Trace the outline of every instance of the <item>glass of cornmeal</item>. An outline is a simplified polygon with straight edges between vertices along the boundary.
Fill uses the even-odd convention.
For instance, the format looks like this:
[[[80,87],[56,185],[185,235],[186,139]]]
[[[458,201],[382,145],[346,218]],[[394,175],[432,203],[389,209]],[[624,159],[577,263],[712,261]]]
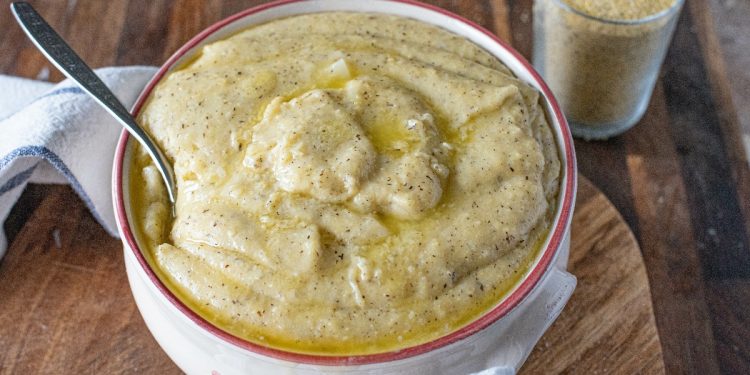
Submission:
[[[684,0],[534,0],[534,36],[533,65],[541,73],[560,103],[568,119],[573,135],[586,139],[605,139],[620,134],[634,126],[645,113],[662,63],[666,54]]]

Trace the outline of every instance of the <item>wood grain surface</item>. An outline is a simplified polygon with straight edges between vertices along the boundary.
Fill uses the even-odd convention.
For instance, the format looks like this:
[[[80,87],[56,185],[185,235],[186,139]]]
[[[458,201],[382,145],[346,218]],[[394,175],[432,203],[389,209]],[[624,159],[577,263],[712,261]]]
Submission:
[[[738,111],[735,103],[747,103],[748,65],[725,59],[725,47],[737,55],[750,32],[750,6],[738,0],[687,0],[646,116],[633,130],[606,142],[575,141],[580,171],[595,183],[620,212],[640,243],[648,277],[666,372],[696,374],[750,374],[750,193],[750,172],[743,143],[742,123],[749,123],[747,107]],[[124,282],[119,244],[99,229],[70,189],[65,187],[29,186],[5,224],[11,248],[0,264],[0,372],[16,373],[127,372],[162,373],[173,369],[143,329]],[[158,65],[190,37],[217,20],[264,1],[73,0],[65,1],[40,0],[31,2],[91,65]],[[531,0],[448,0],[431,2],[476,21],[509,42],[528,58],[531,52]],[[0,73],[57,81],[62,78],[25,38],[8,11],[9,0],[0,0]],[[629,370],[644,361],[638,356],[615,366],[611,359],[621,350],[598,341],[599,368],[573,350],[554,352],[569,372]],[[728,29],[724,23],[716,21],[716,10],[732,9],[718,19],[746,20]],[[582,328],[570,322],[569,333]],[[527,368],[532,369],[537,353]],[[615,291],[593,290],[605,294]]]
[[[662,374],[665,370],[659,337],[655,323],[647,274],[637,241],[622,217],[605,196],[584,177],[580,181],[572,229],[572,242],[568,270],[578,278],[578,284],[574,293],[561,315],[540,340],[522,370],[521,374],[557,374],[561,373],[582,374]]]

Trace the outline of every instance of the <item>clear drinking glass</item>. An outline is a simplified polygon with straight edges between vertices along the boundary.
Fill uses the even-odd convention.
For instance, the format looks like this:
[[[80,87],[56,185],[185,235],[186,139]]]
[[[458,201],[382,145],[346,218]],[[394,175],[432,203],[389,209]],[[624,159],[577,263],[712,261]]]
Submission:
[[[676,0],[668,8],[646,17],[635,19],[608,19],[596,17],[573,8],[562,0],[534,0],[534,36],[533,65],[542,75],[556,97],[567,117],[574,135],[586,139],[605,139],[628,130],[640,120],[648,105],[662,63],[667,51],[684,0]]]

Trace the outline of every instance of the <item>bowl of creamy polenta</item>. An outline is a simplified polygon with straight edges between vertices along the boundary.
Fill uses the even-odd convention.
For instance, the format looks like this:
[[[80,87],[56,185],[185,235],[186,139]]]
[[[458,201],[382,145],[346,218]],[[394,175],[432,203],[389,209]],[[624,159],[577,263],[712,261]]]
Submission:
[[[389,372],[421,369],[449,371],[493,350],[492,344],[512,322],[506,316],[524,306],[553,269],[564,271],[576,181],[575,157],[567,123],[542,79],[520,55],[483,28],[443,10],[414,2],[277,1],[239,13],[208,28],[175,53],[145,88],[133,111],[173,164],[178,183],[173,211],[158,173],[145,152],[124,131],[115,158],[114,199],[130,283],[139,308],[154,337],[181,368],[190,373],[246,373],[256,371],[340,371]]]

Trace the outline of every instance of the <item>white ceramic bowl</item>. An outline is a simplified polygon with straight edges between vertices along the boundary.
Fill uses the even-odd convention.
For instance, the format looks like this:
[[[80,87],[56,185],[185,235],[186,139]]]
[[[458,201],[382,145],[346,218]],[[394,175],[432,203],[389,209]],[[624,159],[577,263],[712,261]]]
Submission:
[[[187,373],[218,374],[331,372],[404,373],[465,373],[493,367],[499,370],[513,372],[524,360],[540,336],[557,316],[572,292],[576,279],[564,271],[569,249],[569,234],[576,189],[576,164],[572,140],[566,121],[546,84],[521,55],[491,33],[470,21],[436,7],[412,1],[288,0],[270,3],[241,12],[217,23],[200,33],[177,51],[162,67],[143,91],[132,111],[137,115],[154,86],[179,63],[189,58],[205,44],[222,39],[249,26],[292,15],[326,11],[378,12],[409,17],[440,26],[473,41],[505,63],[517,76],[542,92],[546,98],[548,116],[555,135],[563,168],[559,201],[553,227],[542,250],[526,275],[493,309],[469,324],[447,335],[427,343],[392,352],[358,356],[327,356],[299,354],[266,347],[238,338],[205,320],[182,303],[158,278],[144,257],[132,227],[128,179],[132,159],[132,144],[128,133],[123,131],[114,160],[113,189],[116,217],[123,242],[126,268],[134,297],[148,327],[167,354]]]

